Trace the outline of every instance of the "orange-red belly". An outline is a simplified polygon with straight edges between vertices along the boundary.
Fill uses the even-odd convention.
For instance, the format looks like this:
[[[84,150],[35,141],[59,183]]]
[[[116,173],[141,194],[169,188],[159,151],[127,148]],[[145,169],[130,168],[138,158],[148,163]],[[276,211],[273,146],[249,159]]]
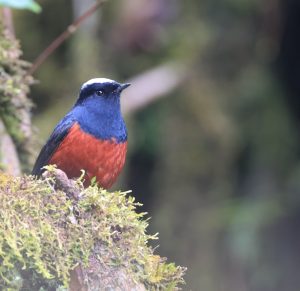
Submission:
[[[100,140],[89,134],[83,132],[77,123],[70,130],[68,134],[59,146],[50,160],[48,164],[55,164],[67,174],[69,178],[75,178],[81,175],[81,170],[85,170],[85,180],[84,185],[86,186],[90,185],[91,179],[95,177],[100,186],[104,188],[109,188],[116,180],[124,165],[127,149],[127,142],[117,143],[114,139],[108,140]]]

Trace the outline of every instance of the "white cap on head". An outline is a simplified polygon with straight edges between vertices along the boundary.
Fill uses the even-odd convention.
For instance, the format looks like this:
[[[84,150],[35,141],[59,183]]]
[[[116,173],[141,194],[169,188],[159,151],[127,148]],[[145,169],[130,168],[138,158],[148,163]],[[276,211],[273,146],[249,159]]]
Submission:
[[[91,79],[86,82],[82,85],[81,89],[83,89],[89,85],[93,84],[106,83],[116,83],[116,81],[110,79],[104,78],[94,78],[92,79]]]

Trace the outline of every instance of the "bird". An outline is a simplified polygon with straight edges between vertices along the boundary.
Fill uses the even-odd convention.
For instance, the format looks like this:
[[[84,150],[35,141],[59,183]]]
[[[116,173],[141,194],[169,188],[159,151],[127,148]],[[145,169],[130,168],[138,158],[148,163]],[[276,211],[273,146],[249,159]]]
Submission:
[[[127,128],[121,113],[120,96],[122,91],[131,85],[127,83],[122,84],[110,79],[102,78],[94,78],[82,84],[77,100],[74,105],[56,126],[46,143],[42,148],[38,156],[32,171],[32,175],[40,177],[45,170],[43,166],[53,164],[66,173],[69,179],[80,177],[84,169],[84,186],[88,187],[95,178],[98,185],[106,189],[110,188],[114,183],[119,175],[125,163],[127,148]]]

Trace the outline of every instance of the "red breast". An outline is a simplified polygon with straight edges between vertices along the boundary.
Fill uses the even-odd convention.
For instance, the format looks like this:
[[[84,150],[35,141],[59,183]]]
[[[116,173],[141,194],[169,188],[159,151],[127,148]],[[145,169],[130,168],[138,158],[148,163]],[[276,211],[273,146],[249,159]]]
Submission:
[[[88,187],[92,178],[96,177],[97,181],[102,188],[110,188],[117,178],[121,171],[124,165],[127,149],[127,142],[121,143],[117,143],[115,139],[107,140],[100,140],[80,129],[80,126],[76,123],[70,130],[68,134],[59,146],[50,160],[48,164],[56,164],[57,167],[65,171],[69,178],[75,178],[81,175],[81,170],[85,170],[85,180],[84,185]]]

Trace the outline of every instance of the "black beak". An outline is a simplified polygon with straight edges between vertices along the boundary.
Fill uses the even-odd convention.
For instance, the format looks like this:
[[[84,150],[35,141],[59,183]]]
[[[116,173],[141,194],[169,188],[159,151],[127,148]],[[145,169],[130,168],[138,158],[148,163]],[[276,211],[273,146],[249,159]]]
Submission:
[[[130,83],[123,83],[125,84],[120,84],[119,88],[117,89],[118,93],[120,93],[125,89],[131,85]]]

